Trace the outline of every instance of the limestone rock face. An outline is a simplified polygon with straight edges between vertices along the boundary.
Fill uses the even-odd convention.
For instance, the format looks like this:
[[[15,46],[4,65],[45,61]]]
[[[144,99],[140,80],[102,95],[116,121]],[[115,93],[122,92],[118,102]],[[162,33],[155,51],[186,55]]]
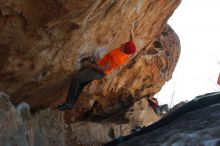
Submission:
[[[98,0],[75,0],[69,1],[59,0],[55,1],[51,0],[22,0],[18,1],[12,0],[0,0],[0,88],[11,95],[11,101],[16,104],[24,101],[30,104],[33,111],[49,107],[54,107],[65,101],[69,83],[69,75],[80,68],[79,62],[82,58],[87,57],[93,53],[99,48],[105,48],[106,53],[129,39],[129,28],[134,25],[134,34],[136,38],[136,44],[139,49],[137,53],[131,58],[127,64],[116,70],[109,76],[101,80],[94,81],[86,87],[77,103],[77,107],[74,115],[81,115],[86,112],[91,113],[88,115],[104,115],[111,113],[125,106],[129,106],[136,101],[142,98],[156,93],[171,77],[180,53],[180,45],[178,37],[174,32],[166,23],[168,19],[179,4],[180,0],[159,1],[147,0],[135,0],[131,1],[123,0],[108,0],[104,1]]]
[[[126,0],[73,0],[69,1],[65,0],[19,0],[0,0],[0,89],[5,91],[10,94],[11,98],[9,102],[8,96],[0,94],[0,122],[1,126],[0,139],[0,145],[17,145],[21,146],[38,145],[54,146],[59,145],[100,145],[120,136],[130,134],[134,128],[148,125],[159,119],[148,106],[145,97],[151,96],[158,92],[165,83],[171,78],[180,54],[180,43],[178,37],[169,25],[167,25],[167,20],[180,3],[181,0],[171,0],[167,1],[159,0],[134,0],[130,1]],[[100,80],[95,80],[87,85],[84,89],[74,109],[66,112],[61,112],[53,108],[65,101],[71,76],[76,71],[80,69],[80,60],[93,54],[100,48],[104,48],[105,53],[119,46],[129,39],[129,30],[133,25],[135,40],[138,50],[136,54],[130,57],[128,62],[116,70],[110,75]],[[29,110],[36,112],[35,114],[31,114]]]
[[[148,125],[159,119],[159,117],[155,115],[152,109],[147,106],[147,100],[143,99],[135,103],[135,105],[129,108],[124,117],[118,115],[122,114],[120,113],[104,120],[94,121],[79,121],[71,123],[65,123],[65,117],[64,112],[49,109],[43,110],[33,115],[30,114],[29,108],[27,104],[22,103],[15,107],[11,104],[9,100],[9,96],[3,92],[0,92],[0,124],[1,128],[0,135],[0,145],[3,146],[56,146],[66,146],[85,145],[98,146],[108,142],[122,135],[127,135],[131,133],[134,128]]]
[[[10,102],[9,96],[3,92],[0,92],[0,124],[1,128],[0,137],[0,145],[7,145],[11,146],[16,145],[22,146],[27,146],[27,141],[25,133],[25,126],[21,117],[21,113],[17,110],[15,108]]]

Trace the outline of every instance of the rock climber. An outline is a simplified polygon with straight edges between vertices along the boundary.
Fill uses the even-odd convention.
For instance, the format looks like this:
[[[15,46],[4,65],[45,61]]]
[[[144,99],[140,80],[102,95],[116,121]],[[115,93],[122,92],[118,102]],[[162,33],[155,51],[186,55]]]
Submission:
[[[124,43],[118,48],[114,49],[108,53],[101,59],[94,63],[86,59],[81,60],[82,69],[73,75],[69,89],[67,97],[66,102],[58,107],[60,111],[61,110],[65,110],[72,109],[81,92],[85,86],[86,85],[90,82],[96,79],[100,79],[110,74],[112,70],[127,62],[128,58],[129,60],[129,55],[134,54],[136,51],[136,47],[133,34],[133,29],[131,29],[130,32],[130,38],[128,42]]]

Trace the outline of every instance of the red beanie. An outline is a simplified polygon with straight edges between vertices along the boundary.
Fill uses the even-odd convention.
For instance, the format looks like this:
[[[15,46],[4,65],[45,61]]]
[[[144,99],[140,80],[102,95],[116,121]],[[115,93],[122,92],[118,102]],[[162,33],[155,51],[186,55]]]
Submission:
[[[136,47],[133,41],[128,41],[127,43],[126,41],[123,52],[127,54],[134,54],[136,51]]]

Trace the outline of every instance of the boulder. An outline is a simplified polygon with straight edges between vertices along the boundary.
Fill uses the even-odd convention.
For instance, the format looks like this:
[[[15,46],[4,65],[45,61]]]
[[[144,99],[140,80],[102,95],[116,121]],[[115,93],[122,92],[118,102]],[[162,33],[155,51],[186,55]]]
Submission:
[[[50,0],[22,0],[18,1],[10,0],[1,0],[0,3],[0,59],[0,88],[10,94],[12,103],[17,104],[24,101],[29,104],[32,111],[36,111],[50,107],[55,107],[65,101],[71,74],[80,69],[80,60],[90,55],[100,48],[105,48],[105,53],[119,46],[129,38],[129,29],[134,25],[134,33],[138,50],[136,54],[130,58],[129,62],[122,66],[107,77],[101,80],[93,82],[86,87],[79,100],[77,113],[81,115],[86,112],[91,111],[98,111],[91,113],[104,115],[117,110],[123,105],[130,105],[145,96],[149,96],[158,92],[166,81],[170,79],[179,57],[180,51],[180,45],[178,37],[175,33],[166,23],[168,19],[180,3],[180,0],[161,1],[141,0],[136,0],[132,1],[122,0],[118,1],[114,0],[99,1],[93,0],[79,0],[66,1],[60,0],[56,1]]]

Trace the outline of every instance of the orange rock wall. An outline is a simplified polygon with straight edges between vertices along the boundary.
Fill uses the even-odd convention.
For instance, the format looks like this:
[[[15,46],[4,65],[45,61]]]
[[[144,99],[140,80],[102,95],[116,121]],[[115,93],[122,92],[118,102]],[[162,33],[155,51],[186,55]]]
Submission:
[[[13,103],[18,103],[22,101],[26,101],[30,104],[32,109],[38,110],[43,108],[56,106],[64,101],[69,83],[69,75],[80,68],[79,60],[94,52],[97,48],[104,47],[106,52],[118,46],[129,38],[129,28],[134,24],[134,33],[137,45],[139,49],[136,55],[126,64],[109,76],[102,80],[92,82],[92,84],[86,87],[78,103],[79,106],[78,113],[86,112],[92,108],[93,112],[99,114],[110,113],[122,105],[128,105],[145,96],[153,94],[159,91],[166,81],[170,79],[178,59],[180,51],[180,46],[178,38],[172,30],[166,23],[168,19],[180,3],[181,0],[171,0],[167,1],[159,0],[134,0],[130,1],[124,0],[108,0],[104,1],[98,0],[74,0],[70,1],[58,0],[22,0],[18,1],[14,0],[0,0],[0,88],[10,94]],[[163,47],[154,44],[154,40],[159,40]],[[92,105],[96,100],[97,106]],[[90,100],[84,100],[85,98]]]

